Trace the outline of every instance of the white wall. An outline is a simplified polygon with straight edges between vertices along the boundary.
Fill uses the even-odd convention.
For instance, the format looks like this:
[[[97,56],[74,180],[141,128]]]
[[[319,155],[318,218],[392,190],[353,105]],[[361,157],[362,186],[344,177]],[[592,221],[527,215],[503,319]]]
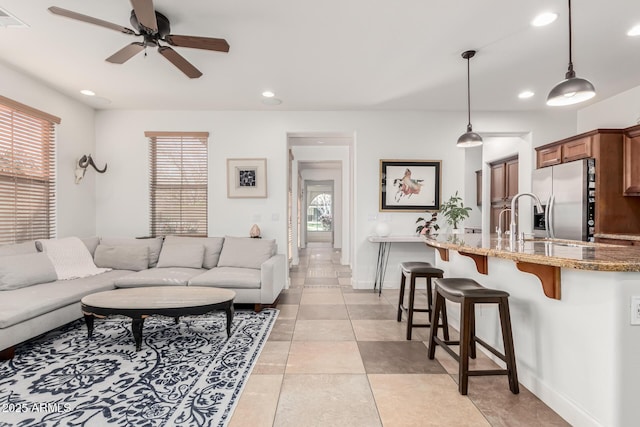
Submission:
[[[578,111],[577,118],[577,133],[581,133],[600,128],[625,128],[640,123],[640,86],[621,93],[613,97],[606,99],[584,108]]]
[[[57,185],[57,235],[62,238],[70,235],[88,236],[96,234],[95,221],[96,215],[95,182],[104,176],[96,177],[95,171],[89,169],[80,185],[74,184],[74,172],[77,161],[82,155],[95,153],[94,110],[87,106],[64,95],[12,68],[0,63],[0,94],[11,99],[61,118],[61,124],[56,126],[57,138],[56,144],[57,170],[56,175]],[[102,167],[103,158],[93,155],[98,165]]]
[[[258,223],[265,237],[276,238],[280,252],[285,252],[287,237],[286,211],[287,181],[287,133],[322,132],[345,132],[357,135],[354,151],[354,216],[352,269],[354,287],[372,288],[377,246],[367,241],[367,236],[373,233],[379,205],[379,159],[403,159],[442,160],[442,194],[444,199],[457,190],[465,196],[465,152],[454,145],[465,124],[465,113],[391,112],[311,112],[205,111],[98,111],[96,115],[96,158],[109,163],[110,172],[97,181],[97,232],[102,235],[124,235],[139,236],[148,234],[148,152],[144,131],[210,131],[209,187],[209,235],[247,235],[251,224]],[[554,141],[575,131],[575,114],[555,112],[551,114],[507,113],[480,113],[475,116],[474,129],[480,132],[506,132],[531,133],[533,146]],[[231,157],[267,157],[268,199],[226,199],[226,159]],[[387,213],[393,234],[414,234],[415,220],[421,213]],[[412,256],[424,257],[422,249],[411,245],[405,253],[393,248],[389,262],[390,267]],[[388,284],[397,286],[397,278],[389,268]]]

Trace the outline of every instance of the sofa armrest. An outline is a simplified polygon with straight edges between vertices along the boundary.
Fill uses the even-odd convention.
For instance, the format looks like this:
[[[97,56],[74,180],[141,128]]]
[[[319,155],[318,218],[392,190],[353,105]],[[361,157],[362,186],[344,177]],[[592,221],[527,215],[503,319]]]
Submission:
[[[286,274],[286,258],[284,254],[276,254],[263,263],[261,265],[261,282],[260,303],[265,304],[271,304],[275,301],[286,284],[287,279]]]

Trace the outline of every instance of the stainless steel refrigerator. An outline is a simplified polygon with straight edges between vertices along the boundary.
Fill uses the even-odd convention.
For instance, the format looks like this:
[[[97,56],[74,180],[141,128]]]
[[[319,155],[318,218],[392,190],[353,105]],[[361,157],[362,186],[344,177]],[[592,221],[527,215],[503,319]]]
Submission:
[[[595,159],[584,159],[544,168],[536,169],[533,174],[532,190],[544,204],[544,214],[534,214],[534,234],[541,237],[545,237],[545,224],[549,222],[555,233],[556,238],[587,241],[594,241],[593,236],[595,229]],[[555,201],[549,205],[550,195],[554,196]]]

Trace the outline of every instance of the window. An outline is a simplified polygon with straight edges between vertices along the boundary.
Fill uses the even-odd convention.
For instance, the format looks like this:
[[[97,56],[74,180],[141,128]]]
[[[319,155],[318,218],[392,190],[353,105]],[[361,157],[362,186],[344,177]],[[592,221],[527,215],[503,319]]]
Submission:
[[[4,97],[0,96],[0,244],[9,244],[35,239],[55,238],[55,125],[62,121],[56,117]]]
[[[328,193],[324,193],[315,194],[311,192],[313,198],[307,209],[307,231],[332,231],[332,195]]]
[[[208,140],[208,132],[146,132],[145,136],[149,138],[150,144],[150,230],[151,236],[177,235],[200,236],[208,236],[207,224]]]

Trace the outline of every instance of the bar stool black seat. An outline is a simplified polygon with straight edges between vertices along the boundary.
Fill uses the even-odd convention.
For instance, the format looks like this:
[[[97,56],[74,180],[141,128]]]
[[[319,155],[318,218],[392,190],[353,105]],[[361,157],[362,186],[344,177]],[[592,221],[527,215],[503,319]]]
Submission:
[[[433,304],[432,278],[443,278],[443,270],[433,267],[430,263],[424,262],[404,262],[400,264],[401,272],[400,290],[397,317],[399,323],[402,319],[402,313],[405,312],[407,319],[407,328],[406,339],[411,341],[413,328],[424,328],[431,327],[433,321],[429,323],[418,324],[413,322],[414,312],[422,312],[431,313]],[[414,308],[416,280],[418,278],[426,278],[427,295],[428,305],[426,308]],[[436,322],[437,326],[444,329],[444,337],[448,340],[449,336],[446,313],[445,309],[442,316],[442,323]],[[409,299],[407,307],[404,306],[404,301],[406,281],[407,275],[410,280],[409,295]]]
[[[504,291],[486,288],[471,279],[465,278],[438,278],[434,280],[436,297],[434,304],[431,318],[433,322],[445,308],[447,300],[461,304],[460,317],[460,341],[450,341],[447,337],[440,339],[437,335],[437,328],[432,328],[430,332],[428,355],[429,359],[435,359],[435,345],[439,345],[459,362],[459,392],[463,395],[467,394],[469,376],[501,375],[507,375],[511,392],[515,394],[519,394],[519,389],[508,302],[509,294]],[[505,353],[503,354],[475,335],[475,304],[487,304],[489,303],[498,304],[504,349]],[[506,363],[506,369],[478,370],[469,371],[469,357],[476,358],[476,343],[481,345]],[[459,356],[451,349],[450,345],[460,345]]]

